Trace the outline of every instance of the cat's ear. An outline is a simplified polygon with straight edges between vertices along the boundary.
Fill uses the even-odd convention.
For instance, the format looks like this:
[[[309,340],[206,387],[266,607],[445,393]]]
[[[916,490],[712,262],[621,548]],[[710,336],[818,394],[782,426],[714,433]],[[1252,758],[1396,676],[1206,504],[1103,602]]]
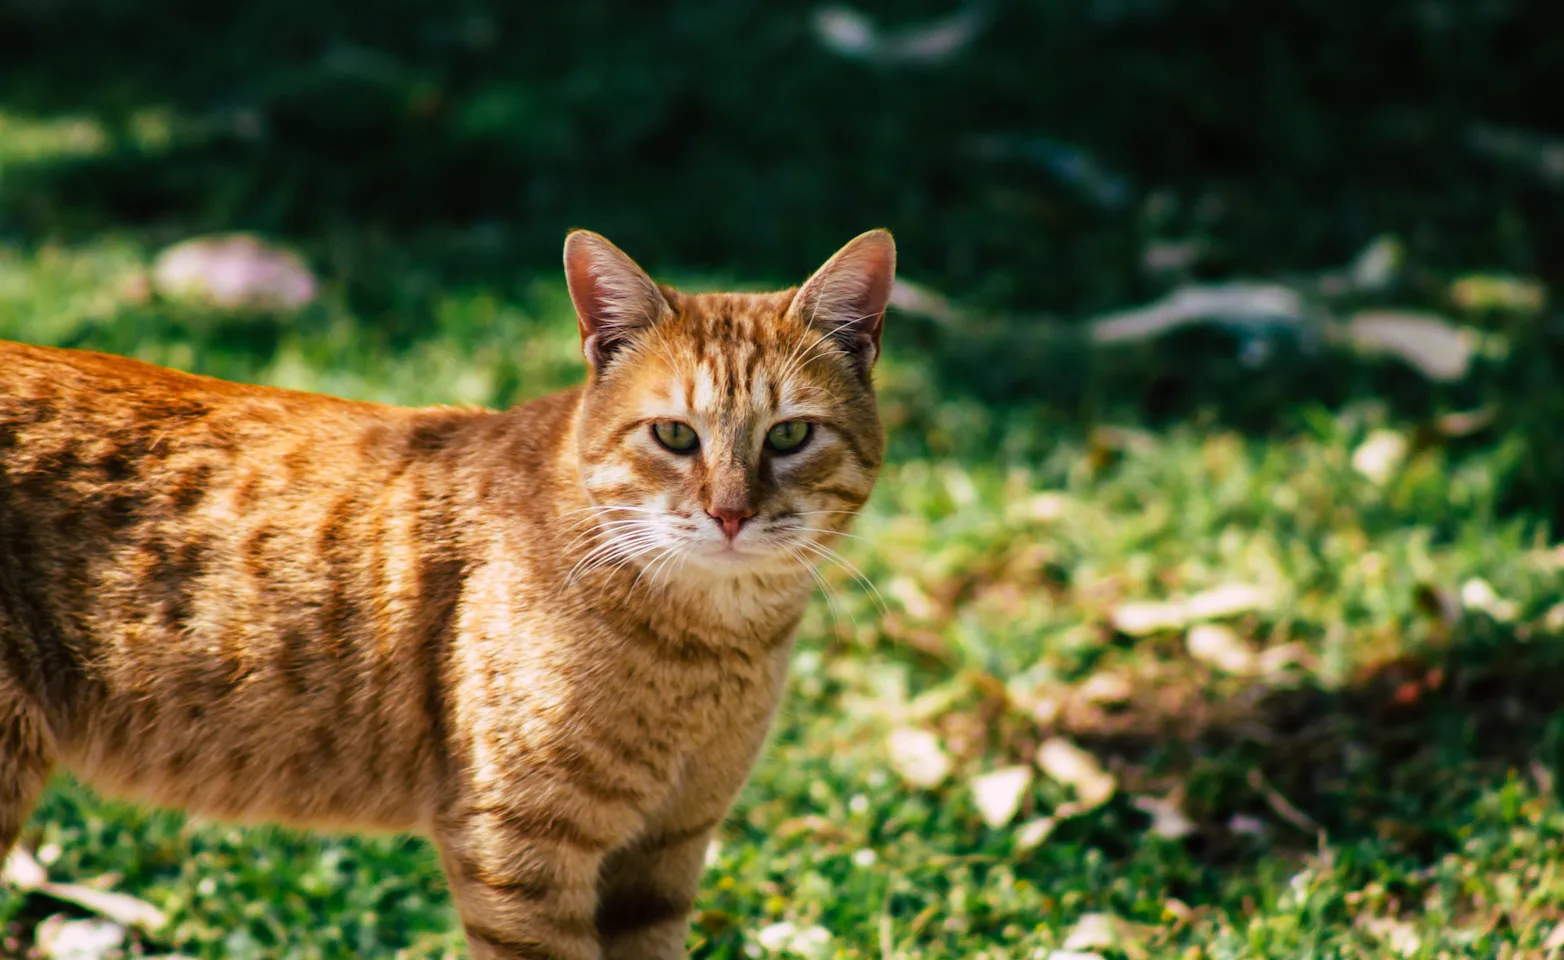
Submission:
[[[567,236],[564,247],[564,266],[568,288],[576,311],[584,357],[598,371],[614,352],[638,332],[661,319],[671,311],[668,303],[651,278],[628,256],[604,237],[586,230],[574,230]]]
[[[895,276],[895,245],[889,230],[877,229],[862,234],[848,243],[815,272],[798,291],[788,313],[833,336],[868,369],[878,357],[884,314],[890,298]]]

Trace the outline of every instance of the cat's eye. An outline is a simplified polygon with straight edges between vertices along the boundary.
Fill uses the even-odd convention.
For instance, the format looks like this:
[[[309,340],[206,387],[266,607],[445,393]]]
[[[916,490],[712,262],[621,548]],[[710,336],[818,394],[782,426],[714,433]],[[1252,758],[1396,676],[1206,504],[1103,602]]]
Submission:
[[[783,421],[771,427],[766,436],[766,447],[775,453],[790,453],[799,450],[811,436],[811,424],[806,421]]]
[[[662,446],[672,452],[683,454],[693,453],[699,446],[699,439],[694,429],[687,424],[676,421],[659,421],[652,425],[653,436]]]

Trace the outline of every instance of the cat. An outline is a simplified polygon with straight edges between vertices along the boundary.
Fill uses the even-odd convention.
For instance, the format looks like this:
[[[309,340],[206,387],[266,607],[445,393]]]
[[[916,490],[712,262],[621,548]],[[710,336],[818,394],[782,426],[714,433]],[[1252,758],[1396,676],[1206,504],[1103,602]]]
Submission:
[[[892,235],[876,229],[849,242],[799,288],[767,294],[685,294],[659,285],[606,238],[581,230],[567,236],[563,259],[587,368],[584,385],[500,412],[475,409],[405,409],[209,379],[113,356],[0,342],[0,860],[14,844],[52,769],[65,769],[107,794],[232,820],[425,833],[436,843],[471,957],[513,960],[662,960],[686,956],[685,938],[708,843],[757,759],[784,684],[790,647],[823,559],[871,495],[885,444],[871,379],[896,266]]]

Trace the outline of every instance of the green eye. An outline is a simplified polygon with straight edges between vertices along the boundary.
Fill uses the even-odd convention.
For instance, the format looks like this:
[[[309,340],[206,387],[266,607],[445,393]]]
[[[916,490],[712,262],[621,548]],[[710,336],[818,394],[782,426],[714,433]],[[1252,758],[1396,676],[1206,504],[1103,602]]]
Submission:
[[[801,448],[811,435],[811,424],[805,421],[785,421],[772,426],[766,436],[766,446],[775,453],[791,453]]]
[[[675,421],[662,421],[652,424],[652,431],[655,439],[664,447],[672,452],[684,454],[695,452],[699,445],[699,438],[695,431],[687,424]]]

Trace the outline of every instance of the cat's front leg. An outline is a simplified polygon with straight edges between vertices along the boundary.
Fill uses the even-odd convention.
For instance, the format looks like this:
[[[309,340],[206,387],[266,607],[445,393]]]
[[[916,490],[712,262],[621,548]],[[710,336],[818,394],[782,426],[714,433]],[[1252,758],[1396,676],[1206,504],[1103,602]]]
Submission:
[[[53,764],[52,743],[40,720],[22,701],[22,694],[0,674],[0,865],[4,864],[10,849],[17,841],[33,807],[42,792]],[[9,641],[0,635],[0,645]]]
[[[694,824],[660,829],[613,853],[604,864],[599,882],[600,900],[596,925],[602,940],[604,960],[685,960],[689,922],[710,841],[720,820],[720,815]]]
[[[473,807],[444,817],[435,837],[473,960],[600,960],[602,955],[596,923],[598,903],[597,879],[608,850],[618,845],[622,838],[613,821],[555,804]]]

